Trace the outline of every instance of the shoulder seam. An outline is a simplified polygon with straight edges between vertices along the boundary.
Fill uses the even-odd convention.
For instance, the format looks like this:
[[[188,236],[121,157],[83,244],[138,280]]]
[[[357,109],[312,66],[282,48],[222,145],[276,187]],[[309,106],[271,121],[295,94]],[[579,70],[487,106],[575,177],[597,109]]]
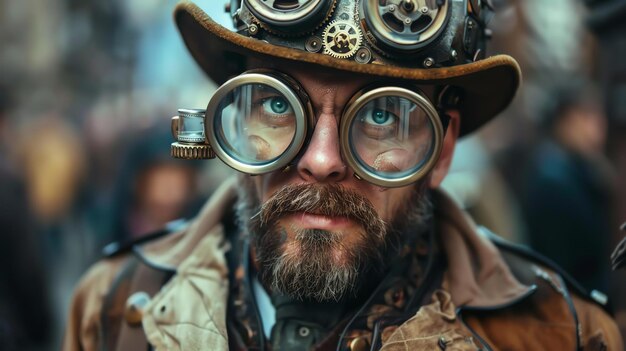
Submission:
[[[573,288],[574,292],[584,298],[602,307],[603,309],[608,310],[608,302],[604,294],[596,290],[589,291],[581,285],[568,273],[555,262],[549,258],[539,253],[534,251],[527,246],[511,242],[504,239],[494,233],[484,226],[479,226],[479,231],[483,234],[493,243],[499,248],[537,262],[547,267],[563,278],[566,284]]]

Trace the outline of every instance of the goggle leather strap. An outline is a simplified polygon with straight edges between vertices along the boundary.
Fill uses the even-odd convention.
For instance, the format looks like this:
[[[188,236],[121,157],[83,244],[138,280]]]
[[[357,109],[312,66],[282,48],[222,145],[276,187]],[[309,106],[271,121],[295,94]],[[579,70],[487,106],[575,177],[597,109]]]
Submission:
[[[451,117],[443,111],[439,111],[441,112],[439,114],[442,125],[443,131],[443,135],[445,138]]]
[[[463,97],[463,91],[456,87],[452,86],[446,86],[439,92],[439,99],[437,107],[440,118],[442,124],[444,137],[445,137],[449,124],[451,117],[444,110],[452,108],[457,108],[460,104]]]

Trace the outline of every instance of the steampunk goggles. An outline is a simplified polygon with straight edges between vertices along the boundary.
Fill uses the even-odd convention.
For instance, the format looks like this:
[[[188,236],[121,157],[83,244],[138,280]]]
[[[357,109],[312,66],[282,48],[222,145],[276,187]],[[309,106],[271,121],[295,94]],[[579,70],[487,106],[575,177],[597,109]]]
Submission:
[[[208,103],[206,110],[179,110],[179,115],[172,119],[172,131],[176,142],[172,144],[172,156],[182,158],[212,158],[216,156],[235,170],[254,175],[287,169],[298,159],[315,128],[315,114],[305,90],[292,78],[280,72],[265,70],[249,71],[231,79],[219,87]],[[418,88],[409,86],[378,86],[367,87],[357,92],[345,106],[340,121],[339,134],[342,156],[353,170],[356,177],[384,187],[399,187],[415,182],[432,169],[441,151],[447,116],[441,118],[434,105]]]

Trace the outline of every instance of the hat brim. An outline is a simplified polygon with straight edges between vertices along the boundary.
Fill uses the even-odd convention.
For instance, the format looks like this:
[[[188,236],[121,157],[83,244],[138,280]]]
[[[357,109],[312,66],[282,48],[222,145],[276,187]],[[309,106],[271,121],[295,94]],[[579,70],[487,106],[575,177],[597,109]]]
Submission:
[[[275,62],[294,62],[313,65],[342,71],[387,78],[417,81],[422,84],[457,86],[465,91],[459,107],[461,114],[461,136],[469,134],[490,120],[507,107],[514,97],[521,80],[521,72],[518,64],[511,56],[499,55],[459,66],[423,69],[376,64],[360,64],[351,60],[337,59],[330,56],[270,44],[266,42],[238,34],[216,23],[206,13],[193,3],[184,2],[177,5],[174,14],[174,18],[185,43],[191,54],[208,76],[217,83],[221,84],[231,77],[244,72],[248,56]]]

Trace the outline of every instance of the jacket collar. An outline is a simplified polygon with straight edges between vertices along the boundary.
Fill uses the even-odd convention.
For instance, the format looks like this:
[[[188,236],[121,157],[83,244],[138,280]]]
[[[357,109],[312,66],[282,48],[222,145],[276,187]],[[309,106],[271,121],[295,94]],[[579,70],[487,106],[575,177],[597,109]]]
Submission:
[[[443,190],[438,189],[433,192],[435,225],[447,259],[448,268],[444,278],[444,289],[450,292],[453,302],[457,306],[483,308],[495,308],[513,303],[531,293],[533,289],[519,282],[511,272],[495,245],[485,236],[480,233],[475,224]],[[206,236],[216,236],[216,243],[223,243],[223,231],[221,220],[232,207],[236,198],[236,180],[232,179],[221,185],[200,212],[196,219],[180,232],[134,248],[135,253],[145,263],[158,269],[175,271],[194,250]]]
[[[176,271],[177,267],[187,258],[198,245],[203,238],[208,235],[216,235],[223,236],[221,220],[232,207],[236,199],[236,182],[233,177],[220,185],[199,212],[195,219],[184,228],[183,230],[148,243],[134,247],[133,251],[143,262],[152,267],[163,270]]]
[[[512,273],[496,246],[485,236],[481,234],[473,220],[442,190],[438,189],[433,194],[434,213],[436,229],[446,255],[448,267],[444,279],[444,289],[450,292],[453,301],[456,306],[487,308],[495,308],[513,303],[531,292],[532,288],[519,282]]]

